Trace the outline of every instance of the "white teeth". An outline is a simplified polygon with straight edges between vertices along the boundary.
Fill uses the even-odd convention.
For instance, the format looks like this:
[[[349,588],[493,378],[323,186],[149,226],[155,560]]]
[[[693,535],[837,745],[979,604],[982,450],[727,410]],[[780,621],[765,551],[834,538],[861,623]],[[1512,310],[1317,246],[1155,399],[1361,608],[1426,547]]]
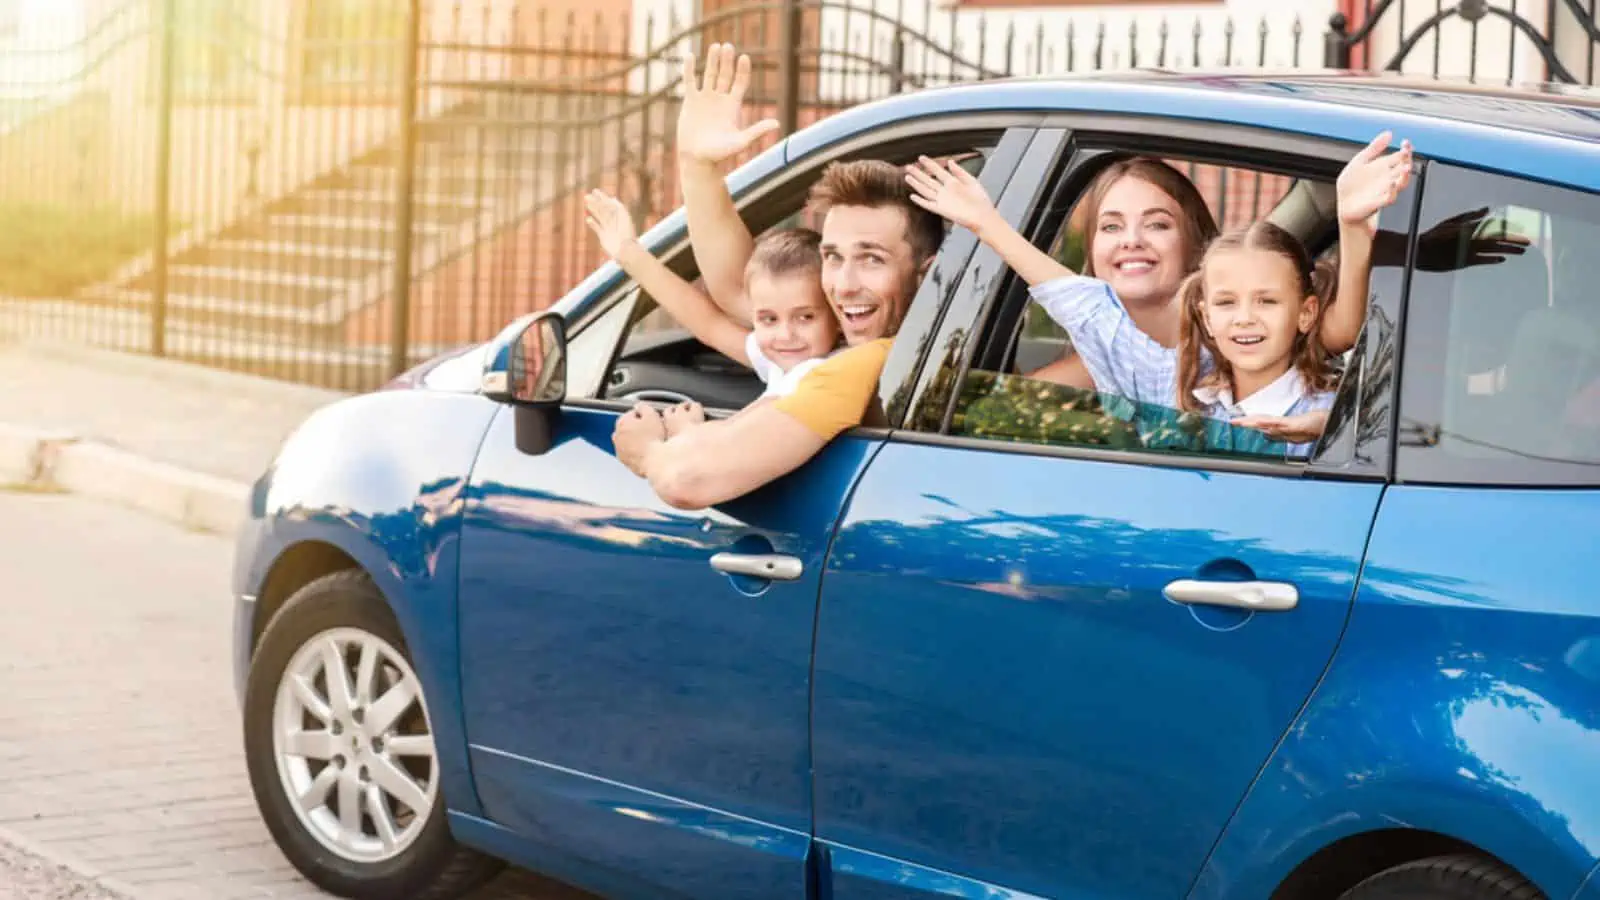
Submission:
[[[849,316],[858,316],[865,315],[871,312],[873,308],[870,306],[852,306],[850,307],[842,307],[842,311]]]
[[[1118,269],[1125,272],[1145,272],[1150,270],[1154,267],[1152,263],[1140,261],[1125,262],[1118,265]]]
[[[1231,339],[1236,343],[1253,345],[1262,342],[1265,338],[1258,336],[1254,336],[1250,337],[1236,337]]]

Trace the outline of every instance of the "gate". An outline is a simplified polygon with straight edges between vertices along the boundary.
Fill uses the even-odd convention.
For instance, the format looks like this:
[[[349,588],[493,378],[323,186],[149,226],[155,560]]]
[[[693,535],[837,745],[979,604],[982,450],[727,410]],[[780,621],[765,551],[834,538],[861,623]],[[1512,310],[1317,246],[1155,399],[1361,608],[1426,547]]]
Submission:
[[[1509,0],[1506,6],[1491,5],[1487,0],[1460,0],[1447,6],[1444,0],[1407,4],[1406,0],[1366,0],[1353,21],[1341,11],[1330,19],[1325,52],[1326,65],[1336,68],[1362,68],[1458,75],[1472,82],[1544,81],[1590,85],[1595,83],[1596,46],[1600,39],[1595,3],[1572,0]]]

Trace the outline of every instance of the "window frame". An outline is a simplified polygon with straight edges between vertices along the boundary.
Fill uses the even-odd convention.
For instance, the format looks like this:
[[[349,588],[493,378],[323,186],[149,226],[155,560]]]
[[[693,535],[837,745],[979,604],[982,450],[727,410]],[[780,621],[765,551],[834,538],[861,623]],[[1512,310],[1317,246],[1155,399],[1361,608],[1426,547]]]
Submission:
[[[1413,277],[1406,304],[1396,409],[1395,483],[1467,487],[1550,488],[1600,488],[1600,463],[1570,462],[1521,454],[1521,459],[1452,457],[1428,452],[1440,449],[1427,428],[1416,428],[1406,412],[1421,407],[1442,413],[1442,401],[1436,397],[1444,380],[1449,348],[1435,338],[1450,313],[1450,304],[1428,297],[1429,292],[1451,287],[1466,269],[1447,273],[1426,273],[1426,278]],[[1561,203],[1534,206],[1546,216],[1561,215],[1563,209],[1586,197],[1600,210],[1600,195],[1569,184],[1431,160],[1425,170],[1415,230],[1470,208],[1497,205],[1491,199],[1506,197],[1517,199],[1556,191]],[[1476,185],[1469,202],[1461,200],[1463,181]],[[1483,190],[1485,180],[1495,184],[1494,189]],[[1600,214],[1589,220],[1600,226]]]
[[[936,154],[990,134],[997,148],[982,172],[984,180],[1003,177],[1009,179],[1017,164],[1007,150],[1019,151],[1031,137],[1038,114],[994,113],[958,113],[889,125],[837,143],[791,163],[735,199],[735,207],[752,234],[758,234],[787,217],[803,206],[807,192],[827,164],[840,160],[870,158],[912,150]],[[636,306],[608,350],[596,392],[604,387],[636,322],[657,306],[632,278],[623,275],[569,327],[569,341],[577,340],[588,327],[603,320],[615,306],[637,293]],[[917,378],[919,363],[897,340],[879,387],[885,397]],[[676,274],[692,281],[699,275],[686,229],[680,238],[653,249],[664,264]],[[926,277],[910,305],[899,336],[917,327],[912,320],[937,319],[944,307],[931,278]],[[941,247],[933,267],[959,272],[978,242],[963,230],[952,229]],[[631,403],[590,396],[569,398],[564,404],[576,408],[625,411]],[[857,426],[849,433],[888,432],[888,427]],[[720,418],[736,410],[707,409],[707,418]]]
[[[1286,174],[1316,174],[1331,181],[1361,144],[1250,125],[1231,125],[1144,115],[1059,113],[1043,117],[1039,133],[1060,133],[1059,161],[1022,222],[1011,222],[1037,242],[1042,228],[1056,237],[1098,167],[1094,162],[1109,152],[1129,152]],[[1309,461],[1271,460],[1003,441],[948,433],[958,391],[949,392],[937,432],[897,429],[894,439],[969,449],[1200,470],[1254,473],[1282,477],[1315,477],[1385,482],[1393,476],[1395,422],[1398,414],[1395,378],[1379,386],[1367,406],[1383,415],[1358,437],[1336,415],[1356,400],[1347,395],[1361,388],[1358,378],[1342,378],[1323,452]],[[1420,205],[1420,180],[1416,177],[1386,214],[1385,228],[1402,233],[1407,249],[1402,263],[1374,270],[1368,321],[1352,358],[1352,372],[1361,373],[1370,365],[1368,339],[1374,317],[1381,312],[1395,332],[1391,364],[1399,374],[1404,303],[1409,280],[1417,209]],[[961,336],[956,381],[964,379],[976,356],[1000,339],[989,329],[995,308],[1027,289],[990,248],[982,247],[973,255],[969,268],[1000,268],[986,292],[959,292],[946,317],[945,335]],[[925,398],[941,367],[929,364],[922,373],[917,393]],[[912,410],[906,422],[934,414],[927,410]],[[1013,341],[1015,328],[1003,340]]]

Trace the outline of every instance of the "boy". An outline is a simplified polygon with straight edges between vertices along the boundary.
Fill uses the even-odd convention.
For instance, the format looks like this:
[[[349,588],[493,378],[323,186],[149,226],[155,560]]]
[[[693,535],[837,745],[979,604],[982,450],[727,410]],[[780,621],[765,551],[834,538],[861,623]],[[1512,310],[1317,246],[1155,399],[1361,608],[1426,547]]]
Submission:
[[[760,238],[745,269],[745,291],[753,327],[747,329],[722,312],[709,297],[672,272],[638,243],[635,226],[620,201],[598,189],[586,196],[587,224],[599,239],[603,250],[686,329],[708,346],[751,368],[767,386],[758,402],[787,395],[806,373],[838,348],[842,332],[821,288],[820,235],[809,229],[797,228],[768,233]]]

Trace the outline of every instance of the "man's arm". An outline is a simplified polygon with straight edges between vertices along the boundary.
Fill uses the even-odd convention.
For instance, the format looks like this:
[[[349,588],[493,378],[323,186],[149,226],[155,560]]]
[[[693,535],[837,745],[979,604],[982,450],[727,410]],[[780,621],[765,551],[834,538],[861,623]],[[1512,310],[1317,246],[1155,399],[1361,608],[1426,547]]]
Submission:
[[[736,57],[731,44],[713,44],[707,50],[704,83],[697,81],[693,56],[685,57],[682,74],[684,96],[677,131],[679,172],[691,245],[708,292],[717,306],[741,323],[750,322],[745,305],[743,273],[754,247],[753,237],[740,216],[718,167],[779,127],[776,119],[765,119],[741,130],[739,126],[741,108],[750,80],[751,63],[747,54]]]
[[[667,441],[653,422],[634,422],[625,416],[613,438],[619,459],[650,482],[657,495],[674,508],[699,509],[740,497],[802,466],[838,434],[863,421],[875,395],[890,341],[883,340],[849,349],[810,371],[789,396],[745,410],[730,419],[688,427]]]
[[[671,440],[652,443],[644,452],[642,469],[653,490],[668,504],[679,509],[700,509],[738,498],[798,468],[824,448],[827,441],[800,422],[768,403],[748,413],[726,420],[709,422],[685,430]]]

